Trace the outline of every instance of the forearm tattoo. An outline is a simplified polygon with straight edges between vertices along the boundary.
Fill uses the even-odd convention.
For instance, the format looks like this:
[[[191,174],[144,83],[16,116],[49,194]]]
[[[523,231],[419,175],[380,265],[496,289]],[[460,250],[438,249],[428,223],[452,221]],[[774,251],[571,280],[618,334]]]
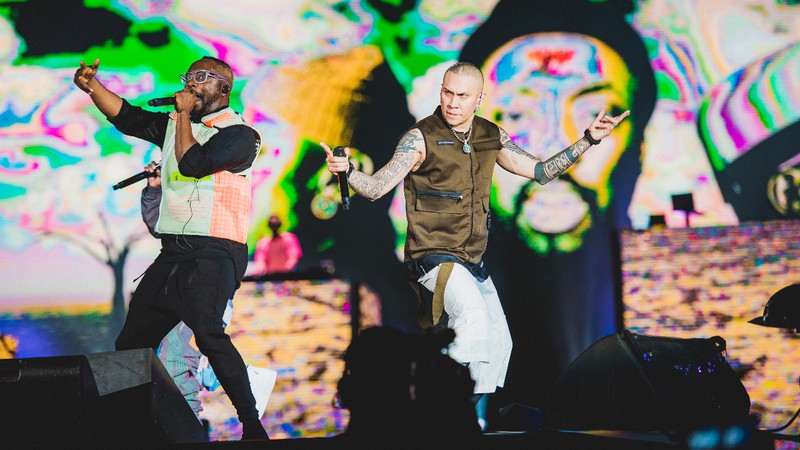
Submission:
[[[544,184],[564,173],[582,154],[586,152],[591,145],[585,138],[581,138],[571,146],[561,151],[545,161],[537,163],[534,170],[535,178],[540,184]]]
[[[517,154],[522,155],[529,158],[535,162],[540,161],[535,156],[525,151],[514,143],[509,136],[505,130],[501,129],[500,132],[500,137],[501,143],[504,148],[513,152]]]
[[[419,158],[418,146],[422,142],[424,146],[424,140],[419,130],[414,129],[405,134],[397,145],[395,152],[389,162],[371,176],[359,171],[353,171],[348,179],[350,186],[360,195],[371,200],[379,198],[399,183],[412,168]]]

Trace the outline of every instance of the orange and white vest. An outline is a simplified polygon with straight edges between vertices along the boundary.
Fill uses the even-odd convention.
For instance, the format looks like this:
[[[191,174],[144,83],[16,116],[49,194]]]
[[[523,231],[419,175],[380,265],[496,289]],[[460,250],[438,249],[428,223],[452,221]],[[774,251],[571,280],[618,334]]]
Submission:
[[[246,243],[249,221],[251,194],[250,176],[252,167],[238,173],[224,171],[209,175],[200,179],[184,176],[179,172],[175,152],[176,120],[170,120],[167,128],[165,140],[162,149],[162,197],[156,231],[163,234],[208,236]],[[255,131],[256,141],[254,152],[258,152],[260,148],[260,137],[257,131],[230,107],[204,117],[201,123],[192,123],[192,133],[197,143],[204,144],[222,128],[234,125],[246,125]]]

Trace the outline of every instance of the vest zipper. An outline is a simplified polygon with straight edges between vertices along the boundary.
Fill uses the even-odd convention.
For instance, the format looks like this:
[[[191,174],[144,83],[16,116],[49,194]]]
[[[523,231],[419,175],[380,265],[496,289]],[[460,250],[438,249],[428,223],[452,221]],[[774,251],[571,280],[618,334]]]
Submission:
[[[474,231],[474,197],[475,187],[473,165],[473,153],[468,153],[470,165],[469,165],[471,182],[470,203],[470,230],[468,235],[462,246],[462,247],[466,253],[467,245],[471,238]]]

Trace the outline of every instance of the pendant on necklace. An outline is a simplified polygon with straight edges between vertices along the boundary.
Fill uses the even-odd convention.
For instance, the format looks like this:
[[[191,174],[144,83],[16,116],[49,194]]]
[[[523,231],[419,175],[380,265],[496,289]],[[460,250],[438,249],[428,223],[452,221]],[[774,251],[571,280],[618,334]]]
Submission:
[[[463,152],[467,154],[468,154],[471,152],[471,148],[470,144],[466,143],[464,143],[463,146]]]

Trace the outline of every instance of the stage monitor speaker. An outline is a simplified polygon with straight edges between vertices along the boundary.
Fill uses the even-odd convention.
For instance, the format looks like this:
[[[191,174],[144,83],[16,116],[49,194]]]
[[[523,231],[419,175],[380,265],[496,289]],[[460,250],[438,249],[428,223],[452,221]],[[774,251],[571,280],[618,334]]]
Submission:
[[[98,390],[86,356],[66,356],[0,360],[0,441],[4,448],[92,448],[97,447]]]
[[[208,441],[207,434],[168,373],[151,348],[90,354],[88,360],[97,385],[101,415],[98,427],[104,443],[123,443],[127,446],[144,444],[187,443]]]
[[[603,338],[588,348],[571,363],[546,396],[542,409],[545,428],[568,430],[610,430],[683,432],[703,427],[742,423],[748,420],[750,400],[746,390],[724,356],[725,342],[720,336],[704,339],[684,339],[638,335],[626,331]]]

